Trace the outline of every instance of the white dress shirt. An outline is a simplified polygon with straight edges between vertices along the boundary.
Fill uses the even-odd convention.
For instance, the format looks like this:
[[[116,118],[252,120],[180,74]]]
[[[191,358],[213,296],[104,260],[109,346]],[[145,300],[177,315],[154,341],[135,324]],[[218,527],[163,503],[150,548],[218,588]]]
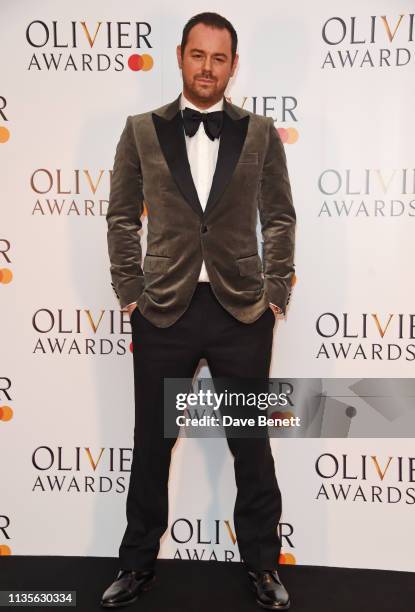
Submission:
[[[185,134],[186,147],[192,176],[198,195],[202,209],[205,210],[212,182],[217,160],[220,138],[216,138],[212,141],[206,134],[202,121],[195,135],[191,137]],[[199,108],[185,97],[182,92],[180,100],[180,109],[187,107],[203,112],[211,112],[223,110],[223,98],[212,106],[204,109]],[[204,261],[202,264],[198,281],[210,282]]]

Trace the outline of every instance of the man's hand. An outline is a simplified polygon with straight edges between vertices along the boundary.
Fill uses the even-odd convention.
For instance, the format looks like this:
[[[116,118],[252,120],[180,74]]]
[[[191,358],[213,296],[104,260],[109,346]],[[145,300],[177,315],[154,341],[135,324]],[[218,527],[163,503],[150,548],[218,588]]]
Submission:
[[[274,315],[281,314],[282,314],[282,309],[278,306],[272,303],[269,304],[269,305],[274,314]]]
[[[135,302],[126,306],[126,309],[129,315],[129,316],[131,320],[131,316],[134,309],[138,307],[137,306],[136,302]]]

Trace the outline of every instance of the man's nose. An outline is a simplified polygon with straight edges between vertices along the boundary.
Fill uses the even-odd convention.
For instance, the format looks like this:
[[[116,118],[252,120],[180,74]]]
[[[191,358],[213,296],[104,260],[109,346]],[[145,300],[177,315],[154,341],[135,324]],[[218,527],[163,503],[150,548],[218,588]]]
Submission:
[[[212,65],[212,61],[210,57],[205,57],[203,65],[203,70],[210,73],[211,71]]]

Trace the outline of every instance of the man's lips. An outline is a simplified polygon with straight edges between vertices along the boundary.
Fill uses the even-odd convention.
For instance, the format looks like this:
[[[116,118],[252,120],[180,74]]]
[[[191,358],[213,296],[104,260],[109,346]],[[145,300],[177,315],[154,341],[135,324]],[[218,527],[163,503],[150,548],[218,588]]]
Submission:
[[[212,83],[215,81],[211,79],[202,78],[198,78],[195,80],[197,80],[201,82],[208,83]]]

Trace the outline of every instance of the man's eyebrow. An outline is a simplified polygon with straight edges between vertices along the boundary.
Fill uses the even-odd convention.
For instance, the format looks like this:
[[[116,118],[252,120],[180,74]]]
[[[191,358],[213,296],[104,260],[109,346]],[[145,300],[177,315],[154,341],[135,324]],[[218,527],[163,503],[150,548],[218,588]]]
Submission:
[[[206,53],[203,50],[195,48],[193,48],[189,51],[192,52]],[[222,56],[226,58],[228,56],[224,53],[220,52],[215,52],[217,53],[213,53],[213,55],[218,56]]]

